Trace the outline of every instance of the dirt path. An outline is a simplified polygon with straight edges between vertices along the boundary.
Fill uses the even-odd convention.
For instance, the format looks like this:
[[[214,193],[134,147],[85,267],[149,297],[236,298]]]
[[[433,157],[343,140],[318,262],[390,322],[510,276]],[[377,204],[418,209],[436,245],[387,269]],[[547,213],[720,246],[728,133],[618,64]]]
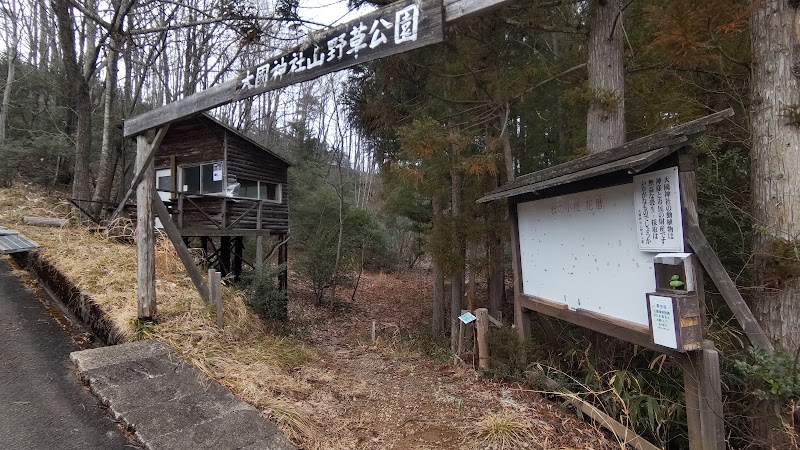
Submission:
[[[346,302],[334,310],[312,306],[310,292],[294,279],[290,312],[293,321],[306,333],[303,340],[325,352],[328,356],[303,369],[304,379],[320,388],[302,404],[319,422],[333,425],[324,430],[323,448],[406,449],[467,449],[474,440],[466,436],[476,423],[488,415],[507,413],[527,423],[535,439],[528,443],[528,448],[589,449],[620,448],[593,425],[576,419],[574,414],[561,410],[558,405],[516,385],[493,382],[480,376],[471,366],[438,363],[419,348],[425,343],[413,338],[427,327],[431,283],[421,272],[395,275],[366,275],[354,303]],[[377,320],[377,342],[372,344],[370,330],[372,320]]]

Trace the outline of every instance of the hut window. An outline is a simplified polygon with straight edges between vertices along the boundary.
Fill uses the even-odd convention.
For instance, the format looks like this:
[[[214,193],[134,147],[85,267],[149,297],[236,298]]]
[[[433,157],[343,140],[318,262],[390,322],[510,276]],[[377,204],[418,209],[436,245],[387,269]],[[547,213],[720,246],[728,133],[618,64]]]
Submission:
[[[252,198],[258,198],[258,182],[249,180],[239,179],[240,186],[238,195],[241,197]]]
[[[196,194],[221,193],[223,189],[222,174],[222,162],[211,163],[192,166],[184,166],[181,170],[183,190],[184,192]]]
[[[238,196],[248,198],[258,199],[279,202],[281,201],[281,193],[280,184],[242,179],[237,179],[240,185],[238,193]]]
[[[281,201],[280,195],[281,193],[280,184],[264,182],[260,182],[260,197],[261,199],[279,202]]]

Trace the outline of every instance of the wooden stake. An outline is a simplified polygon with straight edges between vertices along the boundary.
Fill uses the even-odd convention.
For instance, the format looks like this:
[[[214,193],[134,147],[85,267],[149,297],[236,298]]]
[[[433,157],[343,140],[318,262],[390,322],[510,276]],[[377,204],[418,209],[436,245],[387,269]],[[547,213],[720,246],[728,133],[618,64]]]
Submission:
[[[154,139],[145,135],[138,135],[137,140],[137,149],[136,162],[137,172],[141,174],[142,178],[136,189],[137,203],[137,223],[136,234],[137,256],[137,315],[140,320],[151,320],[157,313],[155,279],[154,215],[152,198],[155,193],[155,172],[152,159],[153,147],[150,142]]]
[[[371,327],[371,334],[372,344],[375,345],[376,343],[376,321],[374,320],[372,320]]]
[[[489,327],[488,308],[479,308],[475,310],[477,335],[479,358],[479,368],[483,370],[489,370],[489,360],[490,362],[489,354],[488,335]]]
[[[217,324],[219,328],[224,328],[223,311],[223,305],[221,291],[221,273],[212,268],[208,269],[208,280],[211,304],[216,306]]]
[[[725,450],[726,446],[725,442],[724,418],[721,385],[719,354],[712,341],[705,340],[703,349],[700,353],[700,362],[699,371],[701,390],[700,403],[701,425],[703,440],[703,450]]]

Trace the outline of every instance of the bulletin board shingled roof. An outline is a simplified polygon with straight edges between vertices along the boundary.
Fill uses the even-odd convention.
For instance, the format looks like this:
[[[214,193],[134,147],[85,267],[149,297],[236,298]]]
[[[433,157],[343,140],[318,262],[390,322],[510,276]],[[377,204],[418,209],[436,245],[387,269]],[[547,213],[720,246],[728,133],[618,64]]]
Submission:
[[[638,173],[689,143],[704,132],[707,126],[721,121],[733,115],[733,109],[727,109],[629,142],[624,145],[590,155],[529,174],[521,176],[480,198],[477,202],[482,203],[529,193],[566,184],[621,170],[627,170],[632,173]]]

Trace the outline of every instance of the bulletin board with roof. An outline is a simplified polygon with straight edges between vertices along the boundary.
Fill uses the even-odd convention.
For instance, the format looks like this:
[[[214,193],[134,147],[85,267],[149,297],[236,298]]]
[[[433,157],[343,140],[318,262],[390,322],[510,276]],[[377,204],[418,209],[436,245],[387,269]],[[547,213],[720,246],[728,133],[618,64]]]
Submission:
[[[512,259],[514,276],[515,326],[522,341],[531,337],[531,313],[539,313],[670,355],[683,367],[691,447],[700,449],[725,448],[718,352],[705,336],[706,325],[703,283],[703,268],[710,275],[754,346],[771,350],[771,346],[699,227],[694,156],[690,146],[708,127],[734,114],[729,109],[629,142],[621,146],[523,176],[491,192],[478,201],[483,203],[507,199],[511,219]]]

